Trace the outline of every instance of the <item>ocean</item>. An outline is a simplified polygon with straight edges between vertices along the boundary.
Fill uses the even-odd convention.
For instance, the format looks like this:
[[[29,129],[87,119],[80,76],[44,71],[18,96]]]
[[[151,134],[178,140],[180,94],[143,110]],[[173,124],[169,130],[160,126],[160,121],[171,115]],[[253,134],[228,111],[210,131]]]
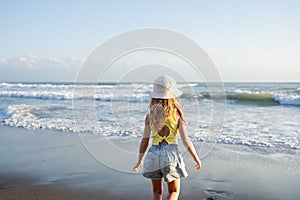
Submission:
[[[141,137],[143,129],[145,116],[148,111],[149,97],[153,87],[150,83],[125,83],[115,84],[111,83],[91,84],[86,83],[82,84],[66,83],[4,83],[0,84],[0,112],[1,126],[17,127],[27,129],[40,129],[61,131],[62,134],[69,133],[76,134],[80,133],[100,135],[104,137],[118,137],[122,138],[135,137]],[[300,149],[300,83],[236,83],[224,83],[226,95],[225,108],[225,116],[220,134],[214,138],[210,135],[209,128],[212,121],[212,103],[220,103],[218,98],[212,99],[205,83],[186,83],[177,85],[185,93],[179,100],[188,123],[187,128],[189,136],[194,142],[216,142],[216,143],[257,147],[279,151],[292,152]],[[74,113],[82,113],[84,120],[81,124]],[[93,108],[86,117],[85,110]],[[95,119],[89,120],[91,116]]]

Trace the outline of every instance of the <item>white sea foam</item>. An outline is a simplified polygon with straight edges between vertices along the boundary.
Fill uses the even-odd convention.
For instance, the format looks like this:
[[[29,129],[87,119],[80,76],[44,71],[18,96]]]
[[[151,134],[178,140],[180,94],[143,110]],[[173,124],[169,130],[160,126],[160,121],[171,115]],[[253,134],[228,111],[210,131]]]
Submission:
[[[300,104],[300,95],[294,94],[276,94],[278,95],[273,95],[274,100],[278,102],[283,105],[292,105],[299,106]]]
[[[142,132],[139,125],[134,122],[131,126],[125,119],[116,124],[111,115],[107,120],[103,119],[97,124],[92,124],[87,121],[75,124],[74,119],[69,117],[63,118],[52,117],[48,116],[44,117],[40,107],[23,104],[17,105],[9,105],[5,111],[6,113],[6,119],[4,119],[2,123],[8,126],[25,128],[30,129],[41,129],[62,131],[78,133],[91,133],[104,136],[119,136],[134,137],[141,136]],[[254,130],[259,129],[259,125],[255,123],[245,123],[236,119],[232,119],[232,122],[228,122],[224,129],[223,133],[220,137],[216,138],[208,133],[207,130],[209,126],[205,121],[201,122],[202,126],[199,127],[198,131],[194,132],[191,136],[194,140],[199,141],[212,142],[217,141],[217,143],[239,145],[253,146],[277,148],[300,149],[300,141],[296,139],[299,133],[278,137],[267,134],[271,131],[266,127],[261,130],[261,134]],[[249,132],[249,134],[238,134],[239,131]],[[287,131],[291,131],[294,129],[286,130]]]
[[[5,112],[7,118],[3,120],[3,124],[8,126],[15,127],[30,129],[40,129],[61,131],[79,133],[91,133],[106,136],[128,136],[135,137],[140,135],[140,132],[132,130],[127,130],[115,125],[111,123],[101,124],[101,126],[98,124],[88,124],[86,120],[82,125],[79,121],[76,125],[73,118],[61,118],[41,117],[37,114],[40,109],[39,107],[29,105],[21,104],[19,105],[12,105],[7,108]]]
[[[148,107],[149,95],[152,90],[152,84],[131,84],[85,85],[37,83],[30,84],[18,83],[0,83],[0,114],[2,125],[32,129],[45,129],[79,133],[92,133],[107,136],[117,136],[136,137],[142,135],[143,120]],[[216,138],[208,132],[211,121],[211,100],[207,90],[202,84],[179,84],[184,94],[180,100],[189,124],[188,128],[191,138],[200,141],[214,142],[237,145],[258,146],[272,148],[300,149],[299,130],[300,104],[299,85],[278,84],[273,88],[269,85],[249,84],[244,86],[240,84],[231,84],[226,90],[231,102],[228,105],[227,118],[225,122],[223,131],[220,137]],[[72,111],[72,104],[75,100],[82,108],[91,103],[91,99],[94,109],[92,115],[97,117],[98,124],[91,124],[88,120],[83,123],[74,121]],[[76,92],[72,91],[76,86]]]
[[[148,85],[131,84],[125,85],[76,85],[76,92],[73,91],[74,85],[66,85],[44,84],[24,84],[20,83],[16,84],[4,83],[0,83],[0,97],[28,98],[41,99],[67,100],[90,99],[94,99],[102,101],[137,101],[135,102],[143,101],[147,101],[149,95],[146,93],[149,89]],[[122,93],[119,92],[122,91]]]
[[[0,97],[29,98],[37,99],[62,100],[94,99],[100,101],[119,101],[146,102],[148,101],[150,92],[152,91],[152,84],[140,84],[134,83],[130,84],[110,85],[92,85],[52,84],[47,83],[43,84],[5,83],[0,83]],[[230,103],[237,103],[245,101],[251,101],[255,102],[260,101],[264,101],[277,102],[282,105],[290,105],[299,106],[300,102],[299,88],[295,88],[294,90],[283,91],[269,90],[266,88],[252,88],[247,87],[243,88],[227,88],[226,93]],[[183,98],[188,99],[196,99],[198,98],[203,100],[211,98],[209,92],[206,87],[194,84],[179,84],[179,86],[184,92]],[[76,88],[76,92],[73,91],[74,87]]]
[[[181,83],[183,84],[177,84],[178,88],[192,88],[198,86],[198,84],[196,83],[191,83],[185,84]]]

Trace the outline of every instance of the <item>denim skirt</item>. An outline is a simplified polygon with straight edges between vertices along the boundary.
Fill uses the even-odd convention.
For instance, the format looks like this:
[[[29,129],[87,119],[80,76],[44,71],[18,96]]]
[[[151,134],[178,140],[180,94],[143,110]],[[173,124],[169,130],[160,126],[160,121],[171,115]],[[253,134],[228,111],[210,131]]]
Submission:
[[[188,176],[183,159],[178,149],[178,144],[168,144],[163,142],[158,145],[152,145],[145,157],[143,165],[143,169],[142,173],[144,177],[151,179],[157,179],[164,178],[164,181],[168,183],[174,180],[184,178]]]

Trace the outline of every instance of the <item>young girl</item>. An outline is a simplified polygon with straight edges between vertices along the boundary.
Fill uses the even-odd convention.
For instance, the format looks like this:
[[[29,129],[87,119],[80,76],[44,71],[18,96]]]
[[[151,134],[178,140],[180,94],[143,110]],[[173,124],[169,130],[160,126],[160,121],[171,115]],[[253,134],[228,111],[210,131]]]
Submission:
[[[180,188],[180,179],[188,176],[182,157],[178,150],[178,131],[184,145],[193,158],[196,163],[196,167],[197,171],[201,168],[201,164],[194,147],[189,138],[184,127],[185,121],[181,108],[176,98],[181,96],[182,92],[177,89],[175,80],[168,76],[162,75],[155,79],[153,91],[151,95],[150,111],[146,116],[143,137],[140,144],[138,161],[133,169],[136,173],[143,165],[143,171],[142,173],[144,177],[152,179],[153,195],[153,200],[161,200],[163,191],[162,184],[162,177],[166,183],[167,181],[168,189],[168,200],[178,199]],[[148,146],[150,135],[152,132],[152,145],[144,160],[144,156]]]

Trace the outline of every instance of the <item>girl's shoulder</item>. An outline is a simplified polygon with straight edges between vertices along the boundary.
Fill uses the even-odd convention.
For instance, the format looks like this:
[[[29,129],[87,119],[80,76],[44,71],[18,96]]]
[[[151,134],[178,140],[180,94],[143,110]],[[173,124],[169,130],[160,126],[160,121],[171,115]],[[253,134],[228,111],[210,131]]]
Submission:
[[[181,115],[179,111],[177,110],[176,109],[176,113],[175,118],[177,122],[178,120],[178,123],[181,119]]]
[[[178,110],[180,109],[175,108],[176,110],[175,114],[175,118],[178,124],[182,123],[183,121],[183,125],[185,123],[185,119],[184,119],[182,111]]]
[[[180,111],[175,107],[172,107],[171,109],[171,113],[170,118],[171,118],[177,122],[179,122],[179,121],[181,117]]]
[[[150,123],[150,115],[151,114],[147,113],[145,119],[145,125],[149,125]]]

